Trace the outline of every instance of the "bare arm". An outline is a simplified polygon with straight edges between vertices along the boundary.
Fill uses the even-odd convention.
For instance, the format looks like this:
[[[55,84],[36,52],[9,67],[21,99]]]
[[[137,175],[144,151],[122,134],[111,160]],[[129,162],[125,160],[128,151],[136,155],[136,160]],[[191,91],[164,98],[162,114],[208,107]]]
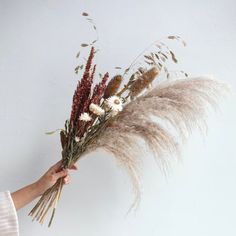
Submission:
[[[68,170],[64,170],[60,171],[61,162],[59,162],[54,165],[37,181],[18,190],[12,193],[11,194],[16,210],[18,210],[26,205],[41,195],[49,188],[54,185],[59,178],[64,177],[64,184],[68,184],[70,181],[70,177],[68,173]],[[74,165],[70,168],[75,170],[78,168]]]

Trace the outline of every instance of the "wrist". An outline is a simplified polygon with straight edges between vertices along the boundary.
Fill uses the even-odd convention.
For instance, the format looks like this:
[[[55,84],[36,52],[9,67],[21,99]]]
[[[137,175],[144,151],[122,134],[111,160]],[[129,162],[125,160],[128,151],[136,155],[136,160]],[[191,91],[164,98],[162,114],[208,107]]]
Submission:
[[[37,181],[31,184],[31,189],[34,196],[37,197],[41,196],[43,193],[43,191],[41,185],[39,181]]]

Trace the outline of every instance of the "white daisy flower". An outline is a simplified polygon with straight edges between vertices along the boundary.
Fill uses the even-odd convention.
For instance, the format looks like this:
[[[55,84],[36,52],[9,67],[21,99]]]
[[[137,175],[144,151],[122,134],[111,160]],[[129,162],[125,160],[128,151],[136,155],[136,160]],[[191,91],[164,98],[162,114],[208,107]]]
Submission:
[[[80,140],[80,138],[76,136],[75,139],[76,142],[79,142]]]
[[[99,116],[103,115],[105,112],[101,107],[93,103],[91,103],[89,107],[89,110],[93,113]]]
[[[92,118],[91,117],[87,112],[85,112],[81,114],[79,118],[79,120],[85,121],[86,122],[91,121]]]
[[[122,101],[120,97],[113,95],[115,96],[112,96],[106,99],[106,105],[111,111],[112,113],[113,111],[114,115],[121,111],[122,111],[123,107],[122,105]]]

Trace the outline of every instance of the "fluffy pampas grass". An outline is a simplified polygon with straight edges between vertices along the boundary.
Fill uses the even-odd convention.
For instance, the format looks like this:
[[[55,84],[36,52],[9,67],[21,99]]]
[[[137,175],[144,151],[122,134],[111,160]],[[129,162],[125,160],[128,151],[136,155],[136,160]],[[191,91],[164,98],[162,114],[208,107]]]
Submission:
[[[192,129],[196,127],[202,130],[206,127],[206,115],[209,107],[217,108],[218,98],[228,89],[223,83],[207,77],[197,77],[195,78],[181,79],[173,81],[166,81],[161,83],[141,96],[127,104],[122,111],[107,126],[96,141],[89,145],[86,151],[91,151],[100,148],[112,153],[117,160],[128,172],[131,178],[134,187],[135,195],[135,199],[131,208],[137,207],[141,197],[140,186],[140,174],[141,161],[138,157],[143,150],[142,140],[147,144],[149,149],[164,171],[168,168],[169,162],[173,156],[178,156],[180,152],[180,145],[192,131]]]

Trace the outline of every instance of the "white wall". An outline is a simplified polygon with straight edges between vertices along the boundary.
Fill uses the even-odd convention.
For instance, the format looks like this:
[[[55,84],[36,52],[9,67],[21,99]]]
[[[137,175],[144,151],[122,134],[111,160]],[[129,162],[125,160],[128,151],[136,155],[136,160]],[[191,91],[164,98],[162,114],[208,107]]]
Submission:
[[[115,66],[127,66],[137,54],[141,50],[152,41],[166,35],[175,34],[181,35],[188,43],[188,48],[174,47],[181,60],[179,66],[194,75],[211,74],[231,85],[234,92],[236,87],[235,68],[236,16],[235,12],[236,4],[235,0],[162,1],[158,0],[142,1],[111,1],[47,0],[43,1],[35,0],[0,0],[0,146],[1,150],[0,167],[0,189],[13,191],[35,180],[52,164],[60,158],[59,135],[47,136],[43,132],[62,127],[70,111],[72,94],[75,87],[77,78],[73,72],[76,62],[75,55],[80,47],[80,43],[94,39],[93,31],[80,15],[84,11],[91,13],[97,24],[100,39],[99,46],[101,51],[97,58],[100,73],[108,70],[112,75]],[[236,100],[234,95],[221,105],[221,112],[209,116],[209,131],[207,137],[203,138],[196,131],[183,150],[183,162],[174,167],[168,178],[163,176],[151,158],[147,158],[144,166],[143,197],[140,207],[136,213],[124,216],[132,200],[132,192],[126,174],[118,168],[111,155],[101,152],[92,154],[80,161],[78,172],[72,174],[72,184],[65,187],[53,226],[49,229],[31,221],[27,214],[32,207],[33,203],[19,212],[20,230],[22,236],[56,235],[121,236],[157,236],[209,236],[236,235],[235,219],[236,215],[236,192],[235,185],[236,177],[235,140]]]

